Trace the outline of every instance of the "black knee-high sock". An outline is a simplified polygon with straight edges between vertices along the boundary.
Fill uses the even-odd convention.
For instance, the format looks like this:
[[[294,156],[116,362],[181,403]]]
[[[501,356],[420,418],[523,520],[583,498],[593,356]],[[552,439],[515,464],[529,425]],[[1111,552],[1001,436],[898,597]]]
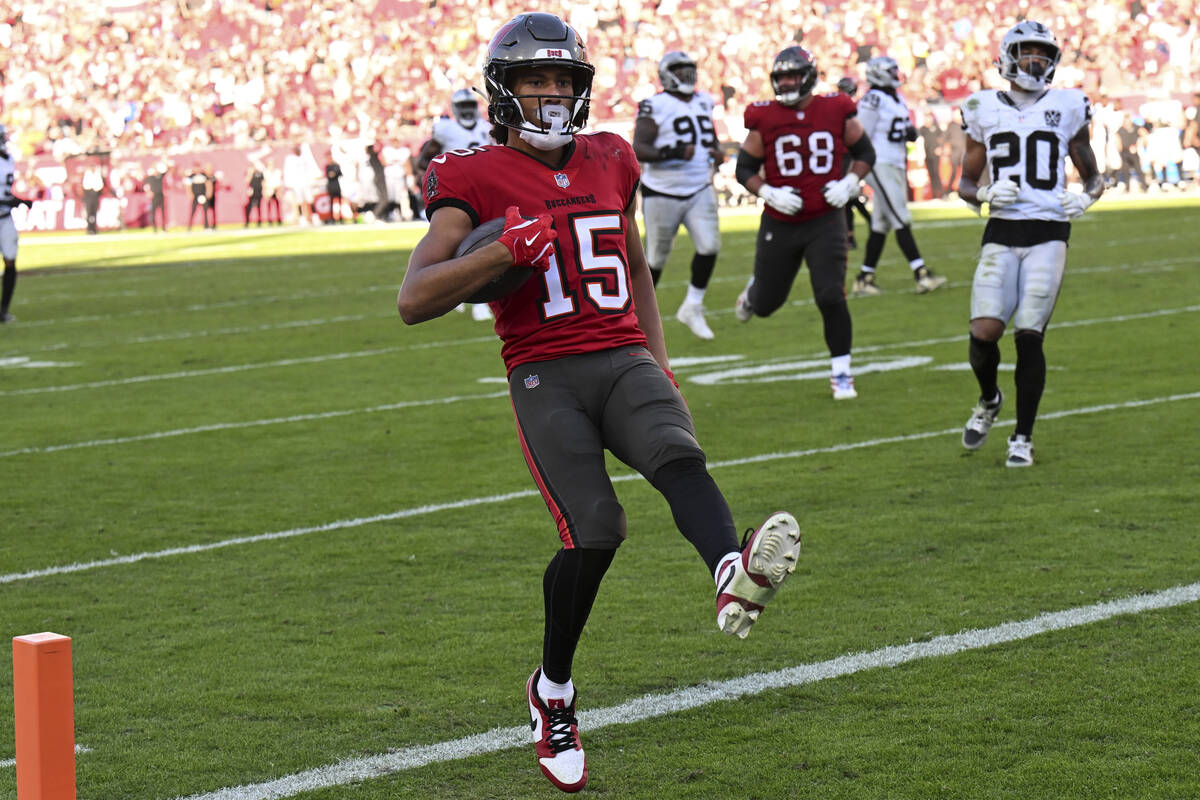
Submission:
[[[998,390],[997,375],[1001,358],[998,342],[979,339],[972,335],[970,339],[969,350],[969,362],[980,387],[981,399],[985,402],[991,402],[997,395]]]
[[[1033,331],[1019,331],[1014,338],[1017,357],[1015,373],[1016,395],[1016,420],[1015,433],[1030,438],[1045,385],[1046,369],[1042,335]]]
[[[696,252],[693,256],[691,266],[691,285],[699,289],[705,289],[714,271],[717,254],[703,255]]]
[[[739,549],[737,533],[729,507],[718,487],[709,474],[702,460],[698,458],[685,458],[670,462],[662,467],[653,475],[651,483],[667,500],[678,528],[697,550],[711,572],[715,573],[718,562],[728,553]]]
[[[869,271],[874,271],[877,266],[886,241],[886,234],[871,231],[865,246],[864,257],[862,267]]]
[[[561,549],[550,562],[543,579],[545,618],[542,664],[543,671],[552,682],[565,683],[571,678],[573,657],[581,634],[591,609],[602,579],[613,559],[616,550],[582,549]]]
[[[651,267],[650,271],[651,271],[653,285],[656,287],[662,274],[663,270]]]
[[[827,346],[832,357],[850,354],[852,342],[852,322],[847,305],[844,299],[835,304],[819,306],[824,325],[824,335]]]
[[[2,281],[2,289],[0,289],[0,313],[8,311],[15,289],[17,278],[17,271],[14,263],[8,263],[6,260]]]
[[[896,230],[895,233],[897,243],[906,259],[911,262],[921,257],[910,227],[904,227]]]

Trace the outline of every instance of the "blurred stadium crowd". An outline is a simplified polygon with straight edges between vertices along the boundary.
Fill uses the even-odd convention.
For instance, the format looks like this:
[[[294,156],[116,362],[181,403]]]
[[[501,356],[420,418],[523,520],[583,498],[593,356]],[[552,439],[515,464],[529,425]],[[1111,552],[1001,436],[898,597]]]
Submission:
[[[41,0],[0,12],[0,118],[8,127],[18,158],[51,157],[60,162],[80,154],[117,151],[165,158],[209,148],[259,149],[267,145],[306,143],[324,155],[335,141],[374,141],[408,152],[428,137],[432,119],[447,112],[453,90],[478,85],[483,47],[497,27],[529,3],[425,0]],[[1200,25],[1195,2],[972,0],[847,0],[843,2],[753,0],[731,5],[717,0],[591,0],[538,6],[562,16],[583,33],[597,71],[592,123],[629,135],[637,101],[657,91],[656,62],[666,50],[685,50],[700,62],[700,85],[717,96],[716,123],[725,141],[740,142],[742,110],[749,102],[771,96],[766,74],[772,56],[785,45],[798,41],[815,54],[828,88],[843,75],[861,79],[864,64],[872,55],[887,54],[901,62],[905,93],[920,125],[933,120],[942,131],[955,127],[954,104],[976,88],[1000,85],[992,64],[1000,35],[1017,20],[1031,16],[1054,29],[1065,52],[1054,84],[1083,87],[1097,104],[1128,115],[1147,134],[1161,126],[1174,131],[1182,149],[1195,148],[1196,91],[1200,91]]]

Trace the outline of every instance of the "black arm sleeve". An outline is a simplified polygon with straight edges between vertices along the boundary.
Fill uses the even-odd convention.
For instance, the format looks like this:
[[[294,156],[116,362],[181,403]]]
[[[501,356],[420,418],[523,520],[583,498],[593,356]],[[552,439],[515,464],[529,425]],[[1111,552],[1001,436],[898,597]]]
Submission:
[[[758,174],[765,160],[750,155],[743,149],[739,149],[735,167],[735,176],[738,182],[744,186],[749,178]]]
[[[869,136],[863,134],[854,144],[849,146],[849,154],[856,160],[863,161],[872,167],[876,160],[876,154]]]

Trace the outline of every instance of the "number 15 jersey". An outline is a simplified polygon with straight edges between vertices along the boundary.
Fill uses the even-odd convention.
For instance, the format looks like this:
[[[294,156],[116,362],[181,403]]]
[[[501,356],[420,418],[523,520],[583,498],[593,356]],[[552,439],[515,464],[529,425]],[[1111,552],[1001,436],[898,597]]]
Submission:
[[[496,318],[495,329],[503,342],[501,354],[510,372],[521,364],[617,347],[646,345],[646,338],[638,323],[629,270],[624,210],[633,202],[641,174],[630,143],[612,132],[575,134],[564,163],[554,168],[518,149],[497,145],[445,153],[433,158],[425,176],[424,193],[427,211],[432,217],[441,206],[455,206],[469,215],[474,225],[505,215],[506,208],[515,204],[526,217],[550,212],[557,237],[549,270],[537,273],[513,293],[490,304]]]
[[[822,190],[826,183],[842,178],[844,157],[847,151],[844,139],[845,121],[857,114],[856,104],[849,96],[839,93],[814,95],[804,107],[788,106],[776,101],[753,102],[744,112],[745,128],[759,132],[764,146],[764,175],[766,183],[773,186],[792,186],[802,197],[803,207],[797,215],[786,215],[766,205],[764,213],[779,220],[797,222],[821,216],[836,209],[825,202]]]
[[[1017,183],[1021,190],[1015,203],[989,212],[990,217],[1013,220],[1028,219],[1063,221],[1069,219],[1057,198],[1066,186],[1065,166],[1069,141],[1092,120],[1090,104],[1083,91],[1075,89],[1048,89],[1039,99],[1020,109],[1006,92],[999,90],[984,90],[973,93],[962,105],[963,127],[966,135],[987,147],[988,174],[992,182],[1007,178]]]

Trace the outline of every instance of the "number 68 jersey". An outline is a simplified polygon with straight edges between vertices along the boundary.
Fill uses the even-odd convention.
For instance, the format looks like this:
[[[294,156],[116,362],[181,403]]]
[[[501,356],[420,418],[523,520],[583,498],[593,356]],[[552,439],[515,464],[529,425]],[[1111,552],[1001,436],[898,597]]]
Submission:
[[[999,90],[984,90],[973,93],[962,105],[963,128],[967,136],[985,146],[988,154],[988,173],[992,182],[1007,178],[1018,184],[1020,192],[1016,202],[988,212],[990,216],[1000,219],[1034,219],[1064,221],[1068,218],[1058,198],[1066,185],[1065,166],[1069,141],[1091,121],[1090,101],[1082,91],[1075,89],[1048,89],[1039,99],[1020,109],[1006,92]]]
[[[803,206],[797,215],[786,215],[769,206],[764,207],[764,214],[783,221],[798,222],[824,215],[836,210],[825,201],[822,190],[825,184],[843,177],[843,162],[847,150],[844,138],[846,120],[857,115],[856,103],[844,93],[814,95],[803,108],[784,105],[776,101],[762,101],[753,103],[746,108],[744,114],[745,128],[760,133],[764,148],[764,178],[768,185],[793,187],[802,196]]]

